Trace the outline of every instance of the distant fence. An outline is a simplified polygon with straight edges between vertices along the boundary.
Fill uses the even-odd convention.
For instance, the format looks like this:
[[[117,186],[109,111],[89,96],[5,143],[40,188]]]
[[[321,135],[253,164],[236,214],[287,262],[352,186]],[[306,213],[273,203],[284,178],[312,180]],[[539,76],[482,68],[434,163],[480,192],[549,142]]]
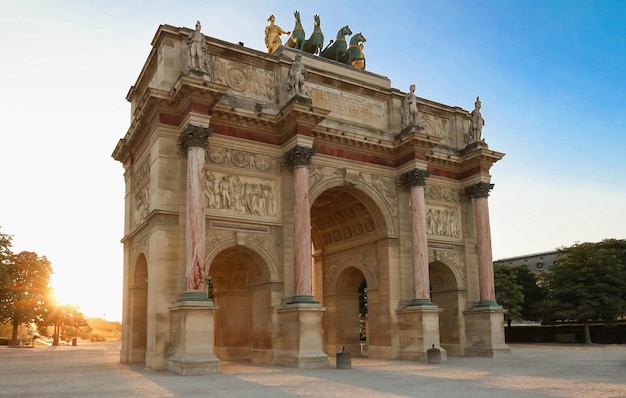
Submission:
[[[563,325],[555,326],[526,325],[522,326],[517,326],[505,327],[505,338],[507,343],[583,343],[585,342],[583,325]],[[597,325],[590,325],[591,342],[599,344],[626,344],[626,324],[617,324],[613,326]]]

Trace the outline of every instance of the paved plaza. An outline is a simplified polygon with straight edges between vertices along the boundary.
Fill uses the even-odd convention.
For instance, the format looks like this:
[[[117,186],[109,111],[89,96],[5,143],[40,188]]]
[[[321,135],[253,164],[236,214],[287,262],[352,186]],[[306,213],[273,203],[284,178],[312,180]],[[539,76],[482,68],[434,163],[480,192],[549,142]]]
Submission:
[[[576,345],[511,345],[513,355],[508,358],[498,359],[449,357],[447,362],[438,364],[352,358],[352,369],[336,369],[333,357],[328,368],[316,369],[298,369],[252,365],[246,362],[222,362],[221,373],[201,376],[180,376],[166,371],[158,372],[146,369],[142,366],[127,366],[119,363],[120,343],[93,343],[76,346],[19,348],[0,347],[0,397],[82,397],[217,397],[239,398],[244,397],[266,398],[299,397],[493,397],[626,397],[626,345],[618,345],[585,347]]]

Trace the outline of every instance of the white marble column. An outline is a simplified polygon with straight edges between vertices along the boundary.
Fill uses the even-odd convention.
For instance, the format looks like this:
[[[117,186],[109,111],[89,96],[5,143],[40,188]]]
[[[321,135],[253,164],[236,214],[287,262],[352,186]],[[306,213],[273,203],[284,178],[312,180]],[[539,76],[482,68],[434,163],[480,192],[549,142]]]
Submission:
[[[465,189],[466,192],[475,202],[476,235],[479,278],[480,298],[479,306],[484,307],[498,306],[495,295],[495,289],[490,228],[488,201],[489,192],[493,188],[494,184],[484,182],[480,182]]]
[[[187,151],[187,186],[186,209],[186,261],[185,265],[186,299],[191,295],[196,296],[200,299],[206,299],[205,276],[205,266],[204,262],[205,254],[206,223],[205,218],[205,154],[208,143],[208,137],[213,133],[211,128],[189,125],[181,133],[179,139],[181,147]]]
[[[430,174],[427,170],[414,169],[401,175],[400,178],[401,183],[409,190],[410,200],[412,251],[413,277],[413,285],[414,297],[412,303],[408,306],[415,306],[434,305],[431,300],[430,295],[430,286],[427,235],[425,195],[425,180]]]
[[[314,303],[312,292],[312,259],[311,236],[310,206],[309,199],[309,175],[311,159],[315,152],[313,148],[297,146],[285,153],[284,157],[287,164],[293,167],[294,173],[294,296],[291,303]]]

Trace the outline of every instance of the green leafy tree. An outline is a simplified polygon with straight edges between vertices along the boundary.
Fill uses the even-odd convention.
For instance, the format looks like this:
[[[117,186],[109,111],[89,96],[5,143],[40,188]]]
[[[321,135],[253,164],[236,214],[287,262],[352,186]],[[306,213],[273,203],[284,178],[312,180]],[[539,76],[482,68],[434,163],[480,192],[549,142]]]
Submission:
[[[522,287],[518,283],[515,272],[512,268],[499,264],[494,264],[494,279],[495,285],[496,301],[506,309],[505,318],[509,327],[510,327],[512,321],[522,319],[522,304],[524,300],[524,295]]]
[[[524,299],[521,305],[521,309],[520,313],[522,319],[530,321],[541,321],[542,310],[541,305],[547,294],[547,289],[535,273],[522,266],[512,266],[512,271],[515,275],[517,283],[522,289],[524,295]]]
[[[11,250],[12,244],[12,236],[7,234],[0,233],[0,301],[7,294],[9,285],[9,279],[8,266],[10,262],[12,254]]]
[[[42,308],[45,304],[46,297],[49,290],[50,276],[52,272],[51,264],[45,256],[41,257],[35,253],[23,251],[18,254],[12,254],[3,266],[7,275],[3,281],[2,292],[0,299],[0,321],[11,323],[13,327],[11,344],[15,345],[18,341],[18,328],[21,323],[30,323],[36,321],[40,314]]]
[[[560,249],[557,255],[557,264],[545,272],[545,279],[549,292],[545,302],[545,307],[549,314],[557,320],[573,320],[583,323],[584,327],[586,345],[591,343],[589,328],[589,322],[600,321],[610,324],[614,322],[617,317],[623,316],[626,312],[626,240],[616,240],[612,239],[596,243],[580,243],[567,248]]]

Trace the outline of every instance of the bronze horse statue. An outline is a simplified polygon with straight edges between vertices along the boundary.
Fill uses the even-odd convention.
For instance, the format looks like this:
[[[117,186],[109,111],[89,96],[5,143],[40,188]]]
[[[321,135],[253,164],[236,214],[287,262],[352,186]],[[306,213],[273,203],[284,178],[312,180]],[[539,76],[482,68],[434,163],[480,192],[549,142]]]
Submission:
[[[293,30],[285,45],[287,47],[294,48],[302,51],[305,41],[305,32],[301,23],[299,11],[294,11],[295,25]]]
[[[360,48],[359,47],[359,43],[365,42],[366,40],[362,33],[356,33],[350,40],[349,46],[347,50],[340,54],[338,61],[347,65],[352,65],[354,61],[362,61],[364,57]]]
[[[352,35],[352,32],[347,24],[339,30],[336,37],[336,41],[331,41],[327,47],[320,53],[320,56],[337,61],[342,54],[346,51],[347,45],[345,38],[346,35]]]
[[[302,47],[302,51],[312,54],[316,54],[321,53],[323,46],[324,40],[324,36],[321,29],[320,24],[320,17],[316,14],[314,17],[314,30],[309,39],[305,41]]]

